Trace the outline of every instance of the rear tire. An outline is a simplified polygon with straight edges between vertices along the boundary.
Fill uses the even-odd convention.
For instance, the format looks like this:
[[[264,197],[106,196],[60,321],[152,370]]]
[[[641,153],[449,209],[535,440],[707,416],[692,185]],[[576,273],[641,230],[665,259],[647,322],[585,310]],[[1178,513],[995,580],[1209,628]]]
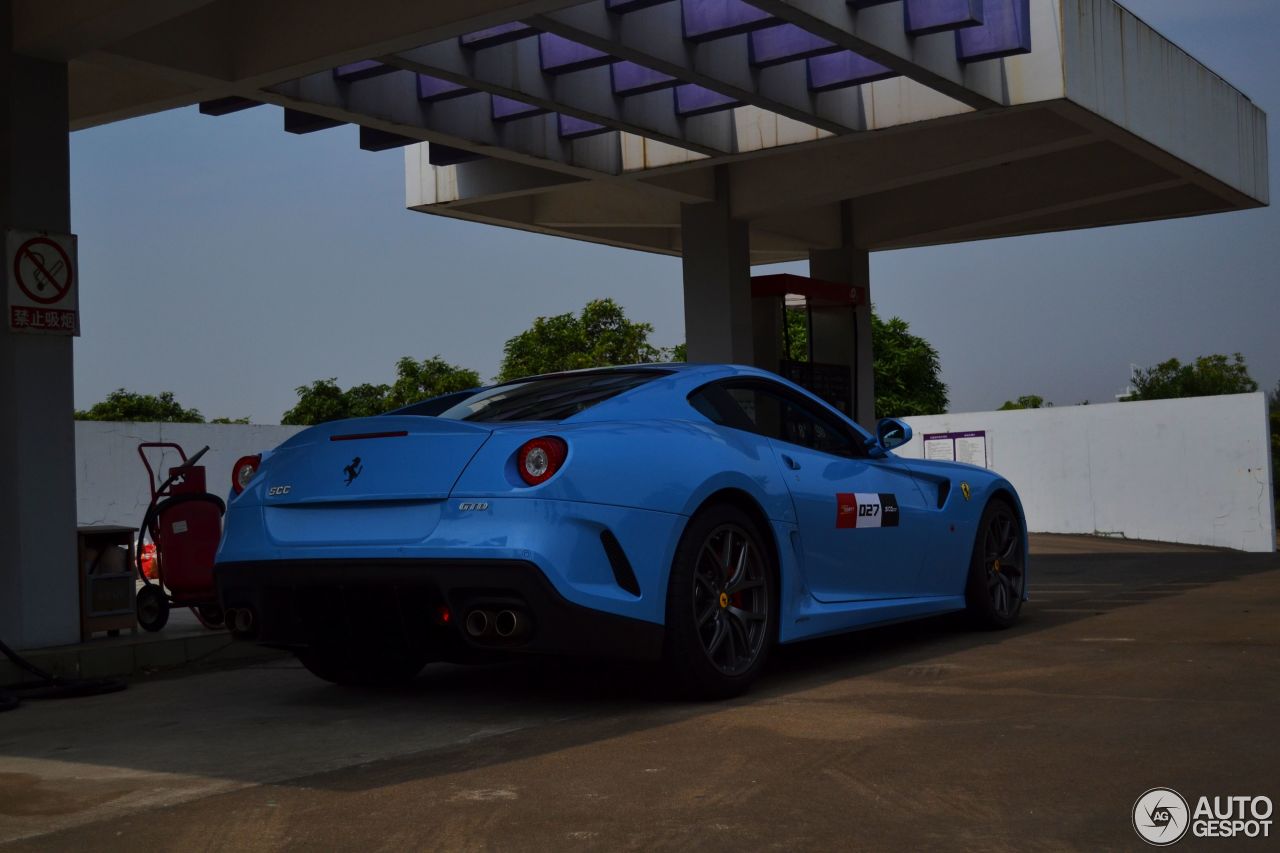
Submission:
[[[425,658],[406,649],[402,650],[386,648],[364,650],[311,648],[296,651],[296,656],[306,669],[319,678],[340,685],[366,687],[392,687],[408,683],[422,670],[426,662]]]
[[[966,612],[974,626],[982,629],[997,630],[1009,628],[1016,622],[1021,610],[1025,588],[1025,534],[1017,514],[1007,502],[996,498],[988,504],[980,520],[972,554],[966,590]]]
[[[683,693],[697,699],[722,699],[739,695],[747,690],[760,674],[775,638],[778,606],[775,559],[752,517],[733,505],[721,504],[704,509],[691,520],[678,545],[668,585],[664,658],[668,672]]]

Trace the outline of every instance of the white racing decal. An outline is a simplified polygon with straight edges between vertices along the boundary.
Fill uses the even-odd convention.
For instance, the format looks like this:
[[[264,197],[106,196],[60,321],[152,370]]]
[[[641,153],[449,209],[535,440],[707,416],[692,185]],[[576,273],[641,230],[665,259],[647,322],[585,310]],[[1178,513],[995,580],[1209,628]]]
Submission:
[[[837,497],[837,528],[875,528],[899,526],[899,507],[895,495],[890,493],[839,493]]]

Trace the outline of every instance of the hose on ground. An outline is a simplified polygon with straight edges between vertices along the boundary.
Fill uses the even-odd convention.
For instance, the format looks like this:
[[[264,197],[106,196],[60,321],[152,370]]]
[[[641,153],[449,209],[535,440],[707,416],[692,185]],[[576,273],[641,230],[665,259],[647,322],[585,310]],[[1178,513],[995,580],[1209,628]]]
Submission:
[[[0,712],[12,710],[18,706],[21,699],[38,699],[71,698],[116,692],[126,689],[127,685],[123,680],[114,678],[65,678],[53,675],[20,656],[4,642],[0,640],[0,652],[17,667],[35,677],[33,682],[0,687]]]

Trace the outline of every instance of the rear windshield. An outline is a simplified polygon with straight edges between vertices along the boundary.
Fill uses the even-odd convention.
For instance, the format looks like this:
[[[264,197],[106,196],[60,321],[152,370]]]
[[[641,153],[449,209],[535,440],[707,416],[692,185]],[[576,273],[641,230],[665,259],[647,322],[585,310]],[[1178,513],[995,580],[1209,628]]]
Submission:
[[[482,422],[564,420],[610,398],[665,375],[669,371],[648,370],[594,372],[563,374],[524,380],[486,388],[446,395],[401,409],[396,414],[430,415],[446,419]]]

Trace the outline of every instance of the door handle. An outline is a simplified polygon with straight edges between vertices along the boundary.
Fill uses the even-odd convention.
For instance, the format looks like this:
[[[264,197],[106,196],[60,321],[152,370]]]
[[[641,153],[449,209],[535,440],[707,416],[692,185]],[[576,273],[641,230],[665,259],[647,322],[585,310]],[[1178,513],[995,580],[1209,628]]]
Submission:
[[[801,466],[790,456],[782,453],[781,457],[785,465],[792,470],[799,470]]]

